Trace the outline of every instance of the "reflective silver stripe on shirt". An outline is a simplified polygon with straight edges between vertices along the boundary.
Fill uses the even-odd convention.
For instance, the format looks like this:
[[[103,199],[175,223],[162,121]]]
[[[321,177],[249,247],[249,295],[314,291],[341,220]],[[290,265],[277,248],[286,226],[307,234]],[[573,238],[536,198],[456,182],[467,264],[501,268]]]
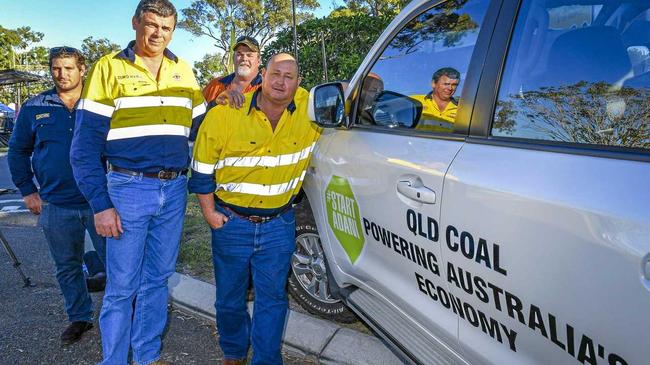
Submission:
[[[111,106],[99,103],[89,99],[81,99],[78,104],[77,109],[87,111],[104,116],[105,117],[111,118],[115,108]]]
[[[235,183],[217,184],[217,191],[222,190],[229,192],[262,196],[272,196],[281,195],[295,189],[304,178],[307,170],[303,170],[300,176],[293,179],[287,182],[278,184],[271,185],[247,183]]]
[[[192,169],[197,172],[199,173],[206,174],[213,174],[215,170],[215,164],[209,164],[200,162],[193,159],[192,162]]]
[[[205,113],[207,109],[206,107],[206,103],[204,102],[203,102],[192,109],[192,119],[196,118],[196,117],[201,115]]]
[[[302,150],[294,153],[274,156],[259,156],[237,157],[228,157],[217,162],[216,167],[217,170],[227,167],[253,167],[257,166],[266,167],[274,167],[291,165],[309,157],[315,146],[315,142],[308,146]]]
[[[178,136],[183,136],[188,137],[191,129],[180,125],[168,124],[155,124],[153,125],[145,125],[139,126],[118,128],[110,129],[107,136],[107,141],[131,138],[147,136],[163,135]]]

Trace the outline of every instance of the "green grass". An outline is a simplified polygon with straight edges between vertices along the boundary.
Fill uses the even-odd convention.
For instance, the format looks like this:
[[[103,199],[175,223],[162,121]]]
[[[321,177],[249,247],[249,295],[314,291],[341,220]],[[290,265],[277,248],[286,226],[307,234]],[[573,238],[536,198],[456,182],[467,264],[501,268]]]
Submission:
[[[203,218],[197,198],[194,194],[190,194],[188,198],[180,251],[177,266],[177,271],[181,272],[208,282],[214,283],[211,246],[211,232],[209,227]]]

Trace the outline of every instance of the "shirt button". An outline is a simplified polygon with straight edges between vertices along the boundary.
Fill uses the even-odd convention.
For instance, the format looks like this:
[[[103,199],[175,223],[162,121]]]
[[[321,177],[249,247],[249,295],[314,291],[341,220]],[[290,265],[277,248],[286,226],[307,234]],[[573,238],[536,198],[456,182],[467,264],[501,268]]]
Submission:
[[[69,118],[70,119],[73,117],[70,115]]]

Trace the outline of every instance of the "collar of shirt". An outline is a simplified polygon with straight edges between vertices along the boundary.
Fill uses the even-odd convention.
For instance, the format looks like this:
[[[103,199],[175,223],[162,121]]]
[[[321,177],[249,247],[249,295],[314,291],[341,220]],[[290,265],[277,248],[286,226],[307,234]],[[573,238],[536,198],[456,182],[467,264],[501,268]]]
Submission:
[[[429,100],[433,101],[433,91],[432,91],[427,94],[426,94],[424,98],[425,100]],[[458,103],[456,99],[452,96],[450,99],[450,103],[454,105],[457,105]]]
[[[47,102],[48,103],[64,105],[63,101],[61,99],[58,95],[56,88],[52,88],[42,93],[43,97],[43,103]]]
[[[65,107],[67,110],[67,107],[60,97],[59,96],[56,90],[56,88],[52,88],[52,89],[46,91],[41,94],[43,97],[43,103],[55,104],[58,105]],[[76,110],[76,106],[79,102],[78,100],[73,109],[73,111]]]
[[[134,51],[135,41],[131,41],[128,46],[114,57],[120,58],[127,59],[133,63],[135,63],[135,53]],[[175,62],[178,62],[178,57],[168,49],[166,48],[163,53],[165,57]]]
[[[235,73],[232,73],[220,79],[220,82],[226,87],[232,83],[236,75]],[[250,86],[255,86],[261,84],[262,80],[261,72],[260,74],[259,71],[255,78],[251,81]]]
[[[251,101],[248,112],[249,115],[253,108],[258,109],[256,110],[261,110],[259,106],[257,104],[257,98],[258,94],[263,89],[259,88],[253,93]],[[286,109],[292,114],[296,109],[296,105],[294,100],[292,100],[288,105]]]

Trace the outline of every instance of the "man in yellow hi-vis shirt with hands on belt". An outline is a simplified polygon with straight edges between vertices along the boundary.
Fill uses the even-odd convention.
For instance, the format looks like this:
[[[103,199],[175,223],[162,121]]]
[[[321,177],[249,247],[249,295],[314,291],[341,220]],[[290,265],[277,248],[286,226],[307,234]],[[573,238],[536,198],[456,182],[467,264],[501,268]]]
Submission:
[[[264,73],[261,89],[245,95],[245,102],[239,110],[222,104],[209,111],[199,131],[194,150],[189,190],[197,194],[205,219],[212,229],[212,245],[217,295],[217,324],[226,365],[244,363],[251,341],[253,349],[252,364],[282,364],[281,341],[288,305],[285,287],[292,254],[294,250],[295,220],[292,204],[301,187],[315,143],[322,130],[309,120],[307,110],[309,93],[301,88],[297,62],[289,54],[278,54],[271,58]],[[252,322],[247,311],[246,298],[250,272],[255,292],[254,312]]]

